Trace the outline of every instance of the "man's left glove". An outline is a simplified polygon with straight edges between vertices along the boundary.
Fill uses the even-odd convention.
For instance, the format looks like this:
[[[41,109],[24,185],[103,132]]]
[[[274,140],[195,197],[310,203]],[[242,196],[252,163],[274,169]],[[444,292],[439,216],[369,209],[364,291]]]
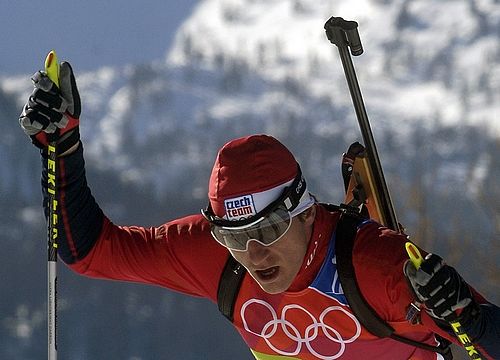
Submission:
[[[79,119],[81,111],[81,102],[74,75],[71,66],[67,61],[60,64],[59,81],[59,88],[51,81],[45,72],[39,71],[33,75],[32,80],[34,85],[34,89],[24,107],[19,119],[20,124],[26,134],[31,137],[33,144],[42,149],[46,148],[49,141],[57,140],[58,146],[58,152],[62,153],[69,149],[79,141]]]
[[[460,321],[466,323],[475,318],[478,312],[478,306],[475,301],[469,287],[458,273],[453,267],[447,265],[442,258],[434,254],[428,254],[418,270],[415,267],[409,260],[406,264],[404,271],[415,293],[420,301],[424,303],[427,311],[432,317],[449,322]]]

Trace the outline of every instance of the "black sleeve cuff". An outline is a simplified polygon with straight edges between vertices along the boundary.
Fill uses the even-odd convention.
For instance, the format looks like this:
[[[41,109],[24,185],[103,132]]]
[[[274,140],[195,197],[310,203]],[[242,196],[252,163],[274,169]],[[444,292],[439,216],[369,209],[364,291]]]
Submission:
[[[500,308],[492,304],[481,304],[479,307],[479,313],[474,319],[462,325],[465,331],[474,344],[479,346],[490,356],[495,359],[500,359]]]
[[[56,195],[58,203],[58,254],[63,261],[70,264],[82,259],[88,254],[99,237],[102,227],[104,215],[91,193],[90,189],[87,184],[85,173],[85,164],[83,156],[83,145],[81,144],[74,153],[58,158],[57,167],[58,176],[56,185],[58,190]],[[46,219],[49,211],[48,205],[47,178],[47,159],[42,153],[42,183],[43,203]]]

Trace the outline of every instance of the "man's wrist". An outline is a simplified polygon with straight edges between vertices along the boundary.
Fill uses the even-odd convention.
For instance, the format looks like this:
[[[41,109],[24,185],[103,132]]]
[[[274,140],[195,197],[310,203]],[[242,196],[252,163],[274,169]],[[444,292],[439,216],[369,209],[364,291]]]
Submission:
[[[71,147],[69,149],[62,153],[57,156],[62,157],[63,157],[71,154],[75,152],[78,148],[80,144],[80,141],[79,141]]]

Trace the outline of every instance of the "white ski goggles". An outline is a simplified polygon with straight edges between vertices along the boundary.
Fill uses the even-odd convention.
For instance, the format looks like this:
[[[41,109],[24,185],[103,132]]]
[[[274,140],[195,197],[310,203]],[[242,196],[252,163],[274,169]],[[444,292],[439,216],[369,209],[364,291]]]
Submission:
[[[300,202],[300,200],[306,189],[305,181],[301,174],[300,167],[298,167],[298,172],[296,177],[290,186],[286,187],[280,197],[252,217],[238,220],[229,220],[215,216],[210,204],[206,209],[202,211],[203,216],[210,222],[211,228],[211,233],[215,240],[224,246],[232,250],[241,251],[247,251],[249,241],[256,241],[264,246],[270,246],[283,237],[290,228],[292,221],[292,212]]]

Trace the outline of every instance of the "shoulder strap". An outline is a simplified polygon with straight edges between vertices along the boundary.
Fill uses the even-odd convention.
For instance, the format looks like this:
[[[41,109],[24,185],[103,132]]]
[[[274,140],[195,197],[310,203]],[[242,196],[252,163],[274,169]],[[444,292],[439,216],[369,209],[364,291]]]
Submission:
[[[229,254],[229,255],[223,270],[219,282],[217,296],[219,311],[231,322],[233,322],[233,317],[235,302],[241,286],[242,281],[246,273],[246,269]]]
[[[375,310],[370,306],[362,294],[358,285],[352,260],[352,254],[354,246],[354,242],[358,227],[363,219],[345,212],[340,217],[336,230],[336,238],[335,247],[337,263],[337,271],[343,290],[350,307],[354,314],[365,328],[374,335],[381,338],[389,337],[395,340],[406,344],[441,354],[447,360],[452,358],[450,344],[447,340],[440,338],[440,346],[433,346],[415,341],[396,334],[393,328],[377,314]]]
[[[395,331],[388,323],[381,319],[372,307],[370,306],[362,295],[357,282],[352,259],[352,254],[354,245],[354,241],[358,226],[362,220],[352,216],[343,213],[340,218],[336,228],[336,237],[335,248],[337,267],[337,271],[344,293],[353,312],[367,330],[374,335],[381,338],[390,336]]]

